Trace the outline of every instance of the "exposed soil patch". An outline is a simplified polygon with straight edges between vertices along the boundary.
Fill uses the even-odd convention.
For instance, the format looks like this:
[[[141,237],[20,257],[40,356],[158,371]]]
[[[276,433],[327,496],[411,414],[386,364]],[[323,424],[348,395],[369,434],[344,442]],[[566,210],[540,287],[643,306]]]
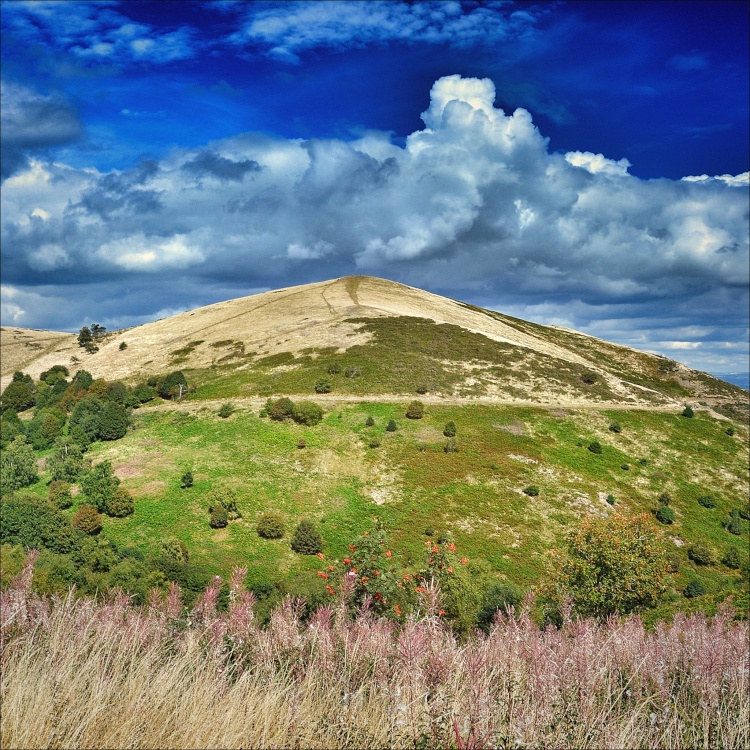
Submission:
[[[493,424],[494,428],[504,431],[517,436],[526,435],[527,433],[526,426],[520,421],[517,420],[511,424],[504,425],[498,424]]]

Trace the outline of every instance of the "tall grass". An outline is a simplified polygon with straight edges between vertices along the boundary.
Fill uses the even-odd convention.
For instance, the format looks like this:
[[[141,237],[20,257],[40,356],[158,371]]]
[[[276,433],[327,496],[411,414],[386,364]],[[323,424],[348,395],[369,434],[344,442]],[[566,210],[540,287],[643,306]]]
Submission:
[[[2,713],[0,744],[5,748],[195,748],[570,747],[708,747],[743,748],[750,745],[748,623],[735,623],[725,608],[709,621],[703,615],[681,616],[648,632],[637,617],[598,623],[566,619],[561,628],[541,630],[530,619],[528,605],[515,615],[499,616],[489,633],[458,642],[437,615],[439,591],[427,590],[420,615],[400,624],[361,612],[352,622],[343,599],[318,610],[307,623],[301,621],[302,601],[288,599],[273,613],[268,628],[260,629],[253,619],[254,597],[243,589],[244,570],[234,569],[228,611],[218,611],[219,579],[215,580],[190,611],[185,609],[175,586],[166,597],[153,592],[146,607],[136,608],[119,592],[99,601],[69,596],[44,600],[30,590],[34,554],[0,598],[1,621]]]

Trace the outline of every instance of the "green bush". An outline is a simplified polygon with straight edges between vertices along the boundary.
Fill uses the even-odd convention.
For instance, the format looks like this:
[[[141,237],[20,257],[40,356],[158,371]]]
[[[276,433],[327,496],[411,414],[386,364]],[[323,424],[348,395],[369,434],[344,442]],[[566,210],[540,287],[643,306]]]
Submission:
[[[315,392],[319,394],[326,394],[331,392],[332,388],[330,381],[326,379],[320,379],[316,381],[314,388]]]
[[[31,495],[16,493],[10,497],[3,499],[0,508],[0,543],[16,544],[26,548],[39,549],[44,547],[62,554],[70,552],[76,547],[78,535],[71,527],[65,515],[47,500]]]
[[[703,583],[697,580],[691,580],[687,585],[683,591],[683,595],[687,598],[692,598],[700,596],[706,594],[706,589]]]
[[[71,486],[68,482],[60,480],[53,480],[49,486],[48,498],[55,506],[61,509],[66,509],[72,506],[73,502],[71,492]]]
[[[477,616],[477,624],[484,632],[488,632],[498,612],[504,615],[509,607],[517,608],[522,600],[522,594],[520,589],[512,583],[498,582],[491,585],[485,592],[483,597],[482,606]]]
[[[731,518],[727,526],[727,530],[732,534],[738,536],[742,535],[743,531],[743,524],[738,511],[736,509],[732,511]]]
[[[376,449],[376,448],[380,447],[381,443],[379,438],[376,436],[371,438],[368,442],[368,446],[372,449]]]
[[[627,464],[622,464],[620,468],[624,471],[629,471],[630,467],[629,464],[625,463]]]
[[[228,520],[236,520],[242,517],[237,505],[238,496],[236,490],[232,487],[224,485],[217,485],[209,491],[207,497],[209,504],[209,510],[215,507],[221,506],[226,512]]]
[[[209,508],[210,517],[209,522],[211,528],[217,529],[227,527],[229,518],[227,511],[221,503],[217,503]]]
[[[324,411],[317,403],[310,401],[301,401],[293,406],[293,411],[292,416],[295,422],[309,426],[316,426],[323,418]]]
[[[341,373],[341,368],[339,364],[334,362],[329,364],[327,368],[327,373],[331,375],[335,375]]]
[[[715,503],[711,496],[704,495],[698,497],[697,500],[698,504],[706,508],[715,508]]]
[[[104,511],[107,503],[113,496],[120,483],[119,478],[115,476],[110,461],[102,461],[81,477],[79,482],[82,491],[91,504],[100,512]]]
[[[728,436],[734,436],[735,432],[734,428],[730,426],[725,431]]]
[[[181,478],[181,485],[180,485],[182,489],[186,489],[192,487],[194,483],[194,478],[192,473],[189,469],[188,471],[184,472]]]
[[[218,416],[223,419],[230,417],[234,413],[235,409],[231,401],[223,403],[218,412]]]
[[[406,417],[410,419],[419,419],[423,418],[424,414],[424,406],[422,402],[415,400],[410,403],[407,409],[406,413]]]
[[[344,373],[346,378],[352,378],[361,376],[361,371],[359,367],[351,366],[346,368]]]
[[[82,504],[73,516],[71,520],[71,525],[76,529],[88,535],[96,535],[101,531],[102,525],[102,519],[101,515],[96,508],[88,504]]]
[[[664,492],[660,494],[657,500],[660,504],[667,506],[671,503],[672,499],[670,493]]]
[[[372,416],[368,416],[366,421],[365,422],[365,426],[366,426],[370,427],[375,425],[375,421],[373,417]]]
[[[731,569],[738,569],[740,566],[742,561],[738,552],[739,551],[733,546],[727,548],[726,552],[721,559],[722,564]]]
[[[257,532],[260,537],[267,539],[275,539],[282,538],[285,532],[285,526],[284,521],[281,515],[273,512],[263,514],[257,523]]]
[[[269,399],[266,404],[266,410],[270,419],[277,421],[282,421],[293,418],[295,406],[292,400],[286,397],[282,397],[276,400]]]
[[[694,410],[688,405],[684,409],[681,415],[684,417],[689,418],[693,418],[694,414]]]
[[[316,554],[322,551],[322,538],[311,520],[303,519],[296,528],[291,543],[292,550],[300,554],[311,555]]]
[[[674,522],[675,518],[675,514],[673,510],[669,507],[665,505],[661,505],[656,511],[655,516],[658,521],[666,525],[670,525]]]
[[[602,447],[598,441],[594,441],[588,445],[588,450],[595,454],[602,454]]]
[[[448,421],[445,426],[443,433],[445,437],[452,438],[456,436],[457,432],[456,426],[453,421]]]
[[[588,385],[594,384],[597,381],[598,377],[595,373],[590,372],[586,372],[581,375],[581,381]]]
[[[703,545],[697,544],[688,547],[687,554],[688,558],[698,565],[701,566],[705,566],[712,565],[714,562],[713,556],[710,550]]]
[[[617,434],[621,433],[622,429],[620,424],[617,421],[613,421],[609,426],[609,431],[610,431]]]
[[[182,371],[176,371],[169,374],[158,382],[157,389],[158,395],[164,399],[179,398],[187,392],[187,381]]]
[[[304,438],[300,438],[297,444],[297,448],[300,449],[305,449],[307,446],[306,441]]]
[[[609,505],[613,506],[615,503],[615,497],[611,494],[610,494],[606,496],[606,501]]]
[[[122,518],[134,513],[134,501],[129,491],[122,487],[118,487],[107,501],[105,507],[105,511],[108,516]]]
[[[531,485],[526,487],[523,491],[527,496],[534,497],[539,495],[539,489],[536,485]]]
[[[449,438],[446,442],[444,446],[444,453],[451,453],[458,452],[458,444],[455,438]]]
[[[53,454],[48,457],[46,463],[46,468],[50,473],[53,480],[62,480],[74,484],[88,463],[84,461],[83,449],[69,437],[63,435],[55,441]]]
[[[8,493],[30,485],[38,480],[38,473],[35,455],[32,446],[27,443],[24,435],[18,435],[13,441],[0,452],[0,486],[3,493]]]
[[[171,538],[162,542],[161,549],[163,554],[172,559],[185,563],[189,562],[189,552],[187,546],[183,541],[176,538]]]
[[[397,429],[397,423],[392,418],[387,424],[385,429],[389,432],[395,432]]]
[[[122,438],[127,432],[129,420],[126,408],[118,403],[112,402],[107,402],[104,407],[99,417],[99,427],[97,436],[104,441],[116,440]]]

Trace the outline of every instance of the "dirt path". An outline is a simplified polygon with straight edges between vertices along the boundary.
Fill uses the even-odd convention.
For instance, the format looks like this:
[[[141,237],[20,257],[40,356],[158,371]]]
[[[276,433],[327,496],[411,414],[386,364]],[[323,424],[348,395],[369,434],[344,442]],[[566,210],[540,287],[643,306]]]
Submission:
[[[293,400],[311,400],[326,406],[329,410],[345,404],[368,403],[409,403],[417,399],[426,405],[466,406],[475,405],[484,405],[514,407],[532,407],[545,409],[596,410],[628,410],[662,412],[666,413],[679,411],[681,405],[677,403],[666,405],[630,404],[615,402],[584,403],[560,400],[546,402],[513,400],[505,400],[489,397],[463,398],[451,396],[412,395],[385,394],[364,396],[343,394],[283,394]],[[237,408],[261,409],[265,404],[268,397],[253,396],[255,397],[235,397],[220,399],[190,400],[140,407],[139,412],[166,410],[177,410],[189,412],[196,412],[206,408],[217,410],[223,403],[230,402]],[[709,409],[695,407],[696,409],[711,412],[716,418],[725,419],[720,415]]]

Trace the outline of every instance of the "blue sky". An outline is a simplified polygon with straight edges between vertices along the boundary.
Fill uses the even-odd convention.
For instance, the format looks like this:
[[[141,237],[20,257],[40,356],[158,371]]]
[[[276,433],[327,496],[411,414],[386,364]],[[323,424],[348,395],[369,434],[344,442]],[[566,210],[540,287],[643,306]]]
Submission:
[[[379,275],[542,323],[557,324],[670,357],[711,373],[746,372],[748,366],[748,4],[743,2],[266,2],[6,2],[2,16],[2,324],[73,331],[94,321],[113,329],[131,326],[198,306],[263,290],[357,273]]]

